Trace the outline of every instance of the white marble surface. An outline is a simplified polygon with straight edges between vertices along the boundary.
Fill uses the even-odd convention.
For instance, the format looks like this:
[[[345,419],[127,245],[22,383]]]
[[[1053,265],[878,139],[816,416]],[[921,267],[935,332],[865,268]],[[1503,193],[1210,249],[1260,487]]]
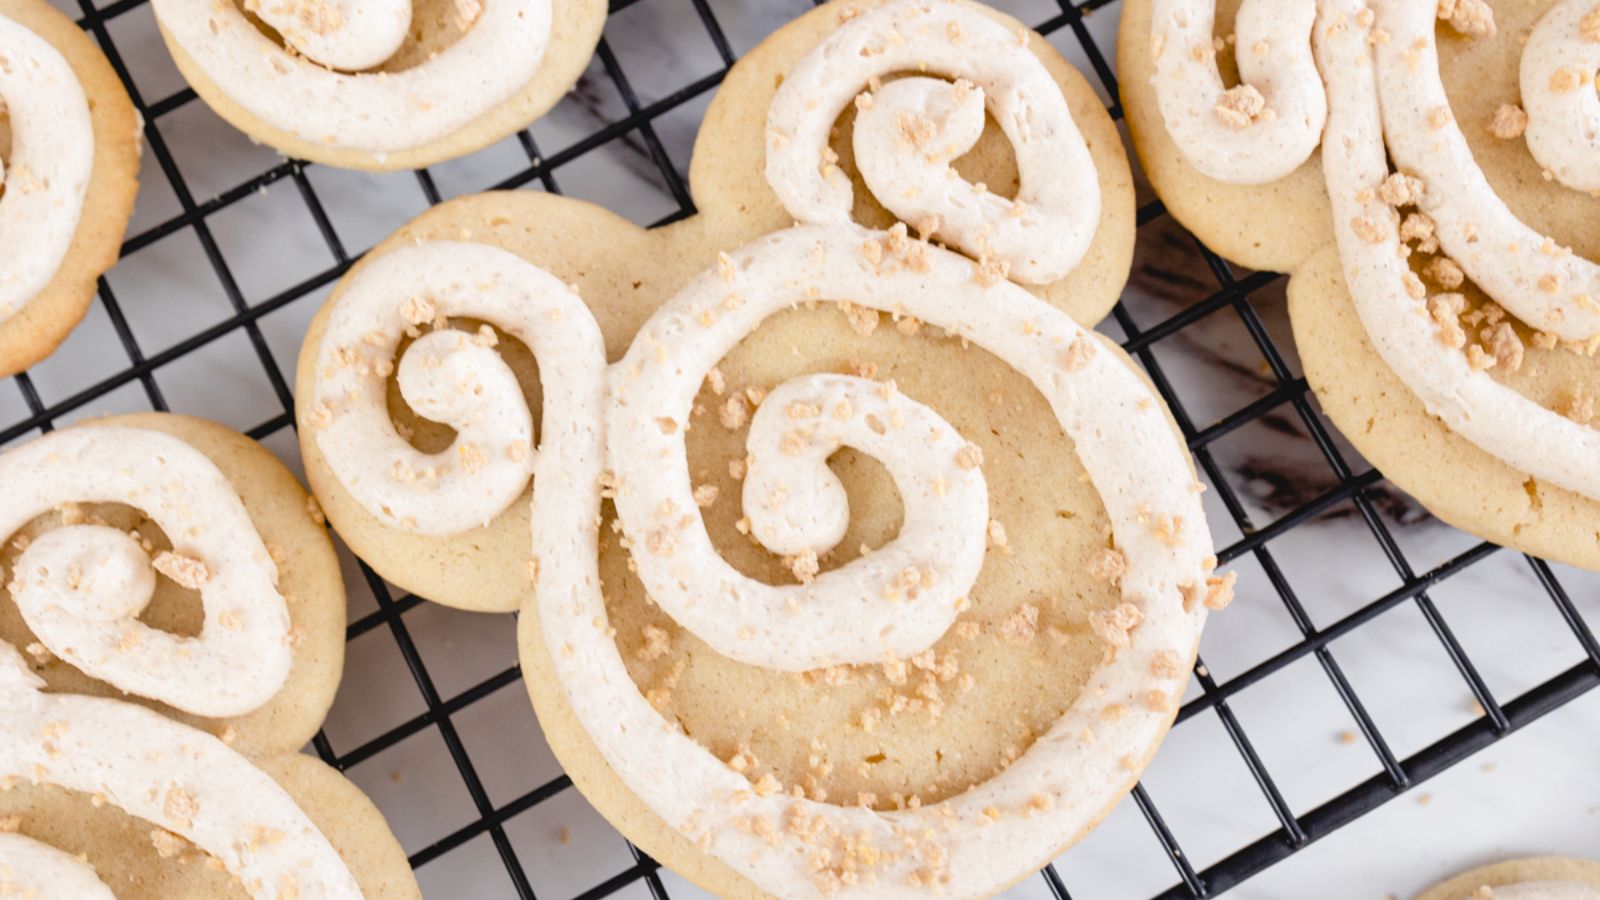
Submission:
[[[1233,897],[1407,897],[1438,878],[1483,862],[1527,853],[1600,853],[1600,693],[1577,701],[1243,884]],[[1380,771],[1377,757],[1364,742],[1346,740],[1355,727],[1318,663],[1307,657],[1233,698],[1231,707],[1292,810],[1301,814]],[[1477,563],[1430,595],[1497,697],[1504,701],[1580,661],[1581,650],[1521,557],[1501,551]],[[1406,757],[1475,717],[1472,698],[1414,604],[1406,602],[1331,645],[1332,653],[1397,755]],[[1203,868],[1278,825],[1214,712],[1201,713],[1174,730],[1143,781],[1193,865]],[[143,355],[157,354],[234,313],[195,229],[184,228],[125,259],[108,279]],[[293,181],[283,179],[207,218],[206,225],[246,303],[259,303],[325,270],[333,261]],[[1313,622],[1324,627],[1401,583],[1351,504],[1345,501],[1266,546]],[[438,729],[430,726],[349,771],[384,811],[412,853],[479,818]],[[1285,406],[1214,444],[1210,450],[1258,528],[1338,484],[1291,407]],[[568,790],[505,823],[505,831],[540,897],[574,896],[632,864],[627,847],[575,792]],[[1153,350],[1196,424],[1203,427],[1273,389],[1274,383],[1236,312],[1224,308]],[[253,429],[285,411],[244,331],[237,330],[155,370],[153,384],[170,408]],[[612,18],[607,40],[639,99],[646,104],[716,69],[716,57],[689,0],[643,0]],[[519,684],[513,683],[451,718],[493,805],[503,805],[559,775]],[[346,680],[326,730],[335,750],[345,752],[426,710],[391,632],[378,627],[350,643]],[[1057,861],[1062,878],[1076,898],[1143,897],[1176,883],[1176,875],[1132,801],[1123,802],[1102,827]],[[516,664],[512,619],[452,612],[424,604],[403,617],[440,695],[447,699]],[[193,197],[203,202],[279,162],[275,154],[236,135],[200,104],[191,102],[158,123]],[[1300,635],[1254,557],[1245,557],[1238,603],[1211,621],[1202,649],[1213,678],[1223,681],[1293,644]],[[305,171],[348,252],[360,252],[427,204],[411,174],[373,176],[312,167]],[[676,209],[636,134],[630,133],[555,171],[559,188],[649,224]],[[1141,326],[1157,322],[1217,287],[1187,236],[1162,220],[1145,228],[1127,308]],[[60,352],[30,373],[44,404],[55,404],[128,366],[106,310],[100,303]],[[436,897],[508,897],[512,889],[488,836],[480,835],[418,871],[426,893]],[[540,153],[553,154],[627,111],[598,62],[572,96],[532,131]],[[1369,496],[1415,568],[1423,571],[1477,543],[1433,520],[1406,498],[1381,484]],[[143,5],[112,20],[108,28],[147,102],[182,88]],[[527,165],[523,146],[512,140],[432,171],[445,197],[488,187]],[[745,51],[777,24],[807,7],[805,0],[710,0],[736,53]],[[323,288],[261,318],[260,329],[281,373],[288,374]],[[165,222],[181,210],[174,189],[149,153],[133,232]],[[677,170],[684,170],[707,94],[656,120],[655,130]],[[63,421],[152,406],[150,391],[136,380],[63,417]],[[1250,302],[1293,363],[1279,285],[1256,293]],[[1580,610],[1600,624],[1600,577],[1558,569]],[[28,415],[17,385],[0,380],[0,430]],[[1000,5],[1029,22],[1044,22],[1060,10],[1047,0],[1013,0]],[[1115,5],[1090,17],[1087,28],[1111,56],[1117,16]],[[352,619],[377,608],[353,564],[349,566]],[[1212,493],[1207,494],[1219,546],[1241,536]],[[293,436],[281,429],[265,443],[297,468]],[[1075,36],[1063,29],[1051,42],[1086,66]],[[1011,892],[1017,899],[1049,896],[1037,877]],[[696,895],[680,878],[662,873],[672,897]],[[636,881],[621,894],[643,898],[647,886]],[[1367,468],[1345,447],[1352,468]]]

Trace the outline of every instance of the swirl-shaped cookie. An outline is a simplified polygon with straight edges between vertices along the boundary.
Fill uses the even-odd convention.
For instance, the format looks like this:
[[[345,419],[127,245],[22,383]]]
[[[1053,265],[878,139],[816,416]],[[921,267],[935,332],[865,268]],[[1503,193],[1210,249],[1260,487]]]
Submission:
[[[277,0],[213,3],[208,0],[158,0],[153,7],[170,51],[187,80],[218,114],[256,139],[292,156],[349,168],[384,170],[421,167],[469,153],[523,128],[554,105],[580,75],[599,38],[606,12],[604,3],[586,0]]]
[[[12,487],[0,502],[6,581],[0,615],[0,805],[0,834],[0,883],[8,883],[7,859],[34,860],[21,887],[57,897],[108,889],[118,896],[218,896],[231,878],[250,896],[415,896],[405,857],[368,801],[332,770],[295,753],[315,732],[328,708],[342,665],[344,594],[332,546],[292,476],[257,444],[218,425],[153,413],[95,422],[49,433],[0,455],[0,481]],[[215,871],[163,861],[200,854],[216,861]]]
[[[690,172],[702,212],[720,217],[719,201],[731,201],[726,213],[759,218],[757,233],[799,222],[818,224],[857,223],[881,229],[900,221],[912,230],[984,263],[984,278],[1012,278],[1086,322],[1101,318],[1117,299],[1130,267],[1134,233],[1132,180],[1115,126],[1087,81],[1045,41],[1013,19],[966,0],[833,2],[792,22],[738,63],[707,114]]]
[[[990,517],[980,450],[934,411],[862,377],[806,376],[782,382],[767,393],[753,422],[744,469],[747,530],[766,548],[789,555],[798,585],[772,586],[743,575],[718,557],[701,517],[707,494],[690,490],[685,439],[698,393],[718,362],[764,321],[810,298],[849,298],[853,308],[905,316],[995,354],[1042,394],[1105,504],[1112,546],[1099,563],[1120,592],[1121,603],[1088,616],[1087,629],[1108,643],[1082,692],[1028,747],[991,777],[935,800],[876,811],[872,799],[830,799],[813,777],[810,790],[760,769],[753,752],[722,760],[663,713],[670,700],[637,687],[619,650],[600,580],[584,561],[600,549],[587,509],[599,500],[602,480],[598,458],[534,507],[538,616],[524,615],[524,647],[539,639],[567,703],[616,778],[658,817],[742,880],[772,897],[824,896],[857,889],[881,897],[920,895],[933,887],[954,896],[988,896],[1036,868],[1097,821],[1167,726],[1204,618],[1209,570],[1209,541],[1185,450],[1148,388],[1113,349],[1009,282],[983,283],[976,264],[943,250],[891,234],[837,226],[799,228],[761,238],[695,279],[653,314],[611,373],[606,440],[621,538],[648,596],[686,632],[724,656],[768,670],[853,672],[852,663],[894,671],[940,668],[936,646],[974,597],[986,545],[1001,539]],[[895,539],[828,572],[818,563],[842,538],[843,492],[836,475],[818,464],[842,443],[882,458],[901,492],[905,518]],[[645,629],[644,658],[665,653],[666,631]],[[1009,627],[1020,633],[1038,627],[1035,608]],[[534,684],[542,714],[549,710],[548,689]],[[599,453],[598,434],[579,457]]]
[[[1593,568],[1600,567],[1600,544],[1584,537],[1600,519],[1600,437],[1590,425],[1600,333],[1600,248],[1592,239],[1595,198],[1571,191],[1592,174],[1600,16],[1584,3],[1548,2],[1494,8],[1479,0],[1439,4],[1387,0],[1241,4],[1234,36],[1212,30],[1210,4],[1156,0],[1131,3],[1122,31],[1123,84],[1136,143],[1168,207],[1215,249],[1249,266],[1293,270],[1291,312],[1309,379],[1332,417],[1385,474],[1450,522],[1502,543]],[[1308,161],[1303,146],[1284,142],[1276,125],[1313,107],[1327,109],[1321,155]],[[1267,183],[1213,163],[1237,145],[1250,148],[1262,169],[1283,175]],[[1193,69],[1220,85],[1219,65],[1235,63],[1243,82],[1219,95],[1195,93]],[[1199,118],[1228,140],[1213,140],[1190,126]],[[1275,87],[1271,97],[1253,87],[1257,80]]]
[[[133,698],[176,720],[219,733],[231,731],[237,747],[250,755],[298,749],[314,735],[333,698],[343,661],[344,596],[341,576],[327,536],[310,517],[306,497],[291,475],[261,447],[224,427],[187,417],[151,414],[112,418],[57,431],[0,454],[0,479],[11,487],[0,501],[0,563],[6,575],[0,591],[0,638],[28,651],[52,690]]]
[[[0,124],[6,139],[0,147],[0,377],[18,372],[49,354],[84,316],[93,297],[97,278],[115,261],[136,193],[141,123],[113,70],[93,42],[71,21],[40,0],[0,1],[0,53],[10,64],[0,68]]]
[[[270,773],[214,736],[137,705],[113,699],[47,693],[14,646],[0,640],[0,708],[8,727],[0,742],[0,822],[0,891],[52,897],[222,896],[229,878],[251,898],[313,897],[342,898],[418,896],[403,855],[370,803],[334,772],[305,757],[277,756]],[[145,832],[121,844],[102,844],[96,827],[75,827],[70,818],[106,808],[119,812],[100,817]],[[218,877],[161,871],[186,860],[173,857],[200,857],[214,863]],[[88,798],[74,814],[62,815],[73,797],[49,798],[51,786]],[[333,844],[323,830],[324,825],[357,826]],[[316,804],[313,817],[300,802]]]
[[[1087,86],[1043,42],[1004,17],[967,2],[829,3],[777,33],[731,71],[705,117],[691,172],[699,214],[647,232],[588,204],[530,191],[467,196],[435,207],[380,244],[344,278],[312,325],[298,365],[297,414],[308,475],[336,529],[385,579],[451,605],[503,609],[518,600],[522,668],[549,742],[578,787],[630,840],[719,896],[809,896],[837,889],[892,896],[944,883],[953,897],[991,892],[1023,876],[1100,819],[1134,780],[1172,719],[1206,610],[1226,601],[1232,581],[1215,574],[1194,476],[1172,422],[1124,355],[1073,321],[1098,318],[1126,279],[1133,210],[1114,131]],[[807,55],[901,29],[938,32],[942,65],[882,85],[821,86],[842,103],[869,86],[885,113],[954,98],[968,70],[993,111],[1021,114],[1017,133],[1058,148],[1066,136],[1037,70],[1048,72],[1091,159],[1101,207],[1084,256],[1049,285],[1022,287],[983,258],[915,238],[853,179],[850,204],[884,230],[838,220],[796,227],[774,184],[769,125],[801,131],[770,110]],[[1017,197],[1015,160],[1001,124],[985,121],[974,151],[919,174],[972,184],[949,197],[1002,211]],[[974,126],[971,90],[951,124]],[[993,54],[998,72],[957,52]],[[856,169],[843,139],[836,164]]]

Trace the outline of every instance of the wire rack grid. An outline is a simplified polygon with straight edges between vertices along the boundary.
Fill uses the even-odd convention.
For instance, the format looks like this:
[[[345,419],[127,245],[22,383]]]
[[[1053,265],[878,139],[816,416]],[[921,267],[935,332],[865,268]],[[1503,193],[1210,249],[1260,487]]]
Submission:
[[[1324,422],[1292,357],[1261,313],[1261,305],[1281,302],[1279,275],[1237,271],[1184,236],[1179,241],[1211,278],[1197,301],[1146,319],[1124,302],[1107,325],[1145,368],[1176,416],[1210,491],[1212,516],[1231,523],[1238,537],[1218,553],[1224,563],[1253,562],[1261,576],[1241,604],[1279,604],[1293,626],[1293,640],[1223,678],[1200,662],[1173,734],[1203,715],[1219,723],[1270,813],[1269,826],[1227,853],[1192,855],[1144,785],[1130,796],[1170,868],[1158,897],[1212,897],[1227,890],[1600,684],[1600,645],[1555,568],[1535,558],[1522,561],[1581,651],[1574,663],[1511,696],[1497,696],[1431,596],[1441,584],[1504,550],[1476,542],[1422,572],[1409,559],[1384,508],[1388,487]],[[243,154],[263,164],[243,179],[221,177],[208,164],[220,151],[196,146],[187,119],[208,114],[190,89],[144,62],[161,51],[148,24],[140,30],[120,24],[149,16],[148,0],[58,0],[102,46],[144,117],[147,160],[140,214],[123,246],[123,263],[101,282],[92,326],[112,335],[125,357],[89,358],[72,338],[56,359],[0,385],[0,446],[86,414],[123,409],[190,410],[194,376],[181,367],[187,358],[222,353],[233,363],[258,366],[265,398],[231,411],[238,427],[293,461],[293,400],[276,313],[294,308],[302,322],[380,229],[357,234],[339,224],[318,169],[282,157]],[[505,871],[507,891],[524,898],[549,895],[509,834],[509,824],[525,813],[576,793],[559,772],[508,798],[491,788],[459,721],[494,695],[521,691],[515,660],[491,673],[444,686],[431,668],[413,615],[425,602],[395,589],[352,560],[353,596],[348,637],[351,645],[387,633],[422,702],[359,740],[337,741],[325,730],[313,747],[326,762],[349,773],[421,733],[436,734],[470,802],[468,813],[444,834],[407,842],[418,875],[469,845],[488,845]],[[562,191],[567,172],[620,141],[649,167],[669,204],[652,222],[657,225],[695,212],[684,177],[685,141],[664,131],[689,132],[738,53],[722,21],[742,0],[684,0],[675,7],[701,30],[699,68],[667,84],[657,77],[637,91],[609,30],[578,93],[605,91],[604,112],[543,153],[537,125],[499,147],[501,167],[493,181],[472,186]],[[1474,717],[1403,754],[1395,749],[1335,655],[1334,644],[1404,605],[1416,610],[1476,704]],[[1291,803],[1234,707],[1240,695],[1303,662],[1321,670],[1376,763],[1371,776],[1347,782],[1315,805]],[[1279,542],[1336,508],[1348,509],[1394,573],[1395,585],[1329,618],[1315,615],[1278,560]],[[1265,519],[1216,448],[1227,438],[1266,420],[1293,424],[1309,440],[1332,482]],[[1229,313],[1259,354],[1265,390],[1200,422],[1189,387],[1165,371],[1161,347]],[[263,236],[224,222],[231,209],[270,191],[309,223],[299,237],[321,242],[326,264],[267,290],[256,289],[263,263],[240,258]],[[1044,0],[1016,13],[1093,72],[1113,117],[1121,120],[1114,73],[1100,42],[1114,32],[1115,0]],[[202,261],[215,280],[201,290],[226,306],[154,329],[119,298],[118,271],[146,256],[158,282],[176,257]],[[565,895],[669,897],[679,882],[631,845],[618,866]],[[450,192],[440,167],[409,174],[425,204],[437,203]],[[1147,200],[1138,213],[1142,233],[1171,225],[1158,201]],[[1042,871],[1042,896],[1070,897],[1068,880],[1052,865]],[[670,0],[612,0],[613,18],[637,6]],[[341,698],[341,703],[372,704],[378,697]],[[227,392],[226,380],[199,390]],[[408,214],[391,214],[390,229]]]

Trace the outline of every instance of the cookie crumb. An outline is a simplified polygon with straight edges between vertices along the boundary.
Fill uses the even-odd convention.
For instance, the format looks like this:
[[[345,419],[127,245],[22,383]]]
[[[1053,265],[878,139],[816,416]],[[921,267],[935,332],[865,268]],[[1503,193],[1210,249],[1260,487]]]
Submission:
[[[1236,129],[1245,129],[1262,120],[1271,120],[1270,112],[1266,108],[1265,98],[1253,85],[1241,84],[1224,92],[1214,108],[1214,113],[1219,120]]]
[[[1124,602],[1107,610],[1100,610],[1089,613],[1088,622],[1091,630],[1111,647],[1118,649],[1127,648],[1131,642],[1131,632],[1142,623],[1144,616],[1141,610],[1133,604]]]
[[[1012,644],[1026,644],[1036,639],[1039,614],[1039,608],[1032,604],[1023,604],[1018,607],[1001,623],[1000,632],[1003,639]]]
[[[180,837],[164,829],[156,828],[150,831],[149,836],[152,844],[159,858],[164,859],[170,859],[181,855],[187,847],[187,842]]]
[[[1502,104],[1497,108],[1489,125],[1489,133],[1494,137],[1501,140],[1511,140],[1523,136],[1529,121],[1527,113],[1517,104]]]
[[[198,590],[209,579],[210,574],[204,562],[198,559],[167,551],[162,551],[152,561],[152,567],[157,571],[182,587],[192,590]]]
[[[1493,37],[1497,30],[1493,11],[1484,0],[1439,0],[1437,8],[1437,17],[1446,21],[1457,33],[1467,37]]]

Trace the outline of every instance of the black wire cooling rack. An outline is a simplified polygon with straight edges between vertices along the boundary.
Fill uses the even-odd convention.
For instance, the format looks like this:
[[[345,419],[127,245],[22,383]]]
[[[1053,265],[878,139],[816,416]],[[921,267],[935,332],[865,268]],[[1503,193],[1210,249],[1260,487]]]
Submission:
[[[1431,599],[1428,591],[1500,550],[1480,543],[1426,571],[1416,572],[1379,509],[1386,489],[1378,472],[1351,459],[1317,413],[1304,378],[1297,377],[1252,300],[1272,288],[1280,276],[1236,271],[1199,248],[1214,283],[1205,298],[1154,324],[1141,325],[1123,303],[1113,312],[1128,351],[1140,360],[1173,411],[1201,469],[1242,537],[1218,553],[1224,563],[1253,557],[1299,635],[1289,646],[1220,681],[1201,663],[1195,671],[1199,690],[1182,706],[1177,722],[1213,711],[1276,819],[1276,828],[1198,870],[1148,792],[1137,786],[1131,796],[1172,866],[1176,879],[1161,897],[1214,897],[1600,684],[1600,645],[1550,565],[1527,557],[1527,566],[1582,648],[1582,661],[1509,699],[1497,698]],[[186,87],[160,96],[146,95],[114,39],[119,19],[139,11],[149,0],[117,0],[97,8],[91,0],[77,0],[79,21],[100,43],[143,116],[146,145],[176,201],[177,212],[128,236],[122,248],[125,260],[180,232],[189,232],[221,285],[230,313],[154,353],[144,351],[111,285],[101,278],[98,299],[127,358],[95,383],[48,403],[26,372],[0,392],[19,391],[27,409],[17,421],[0,421],[0,446],[53,426],[56,420],[89,410],[113,392],[136,386],[151,409],[170,408],[156,373],[164,367],[241,333],[257,358],[278,406],[247,433],[267,441],[293,428],[291,387],[262,327],[263,318],[296,302],[312,304],[354,261],[303,163],[285,159],[209,197],[197,197],[164,132],[179,111],[199,101]],[[349,640],[387,630],[425,702],[426,710],[354,747],[336,749],[324,731],[314,748],[330,764],[345,771],[420,733],[436,729],[472,802],[476,818],[411,854],[411,864],[420,869],[487,835],[519,897],[535,897],[529,874],[506,832],[509,820],[572,788],[566,776],[557,777],[504,803],[494,803],[453,718],[521,677],[515,665],[448,696],[438,688],[404,616],[424,600],[396,593],[363,565],[377,610],[355,617],[347,629]],[[1293,665],[1313,659],[1319,665],[1381,766],[1378,773],[1297,816],[1230,706],[1230,699]],[[1420,612],[1483,713],[1402,759],[1393,750],[1332,653],[1330,644],[1406,603]],[[543,154],[528,130],[517,137],[525,159],[496,188],[530,187],[560,193],[563,168],[620,138],[650,160],[675,206],[657,225],[695,212],[681,169],[657,131],[665,116],[697,115],[737,57],[715,9],[746,0],[688,0],[715,54],[687,84],[648,84],[653,100],[642,102],[611,43],[603,39],[585,81],[604,81],[621,101],[617,114],[555,152]],[[1274,558],[1274,541],[1337,507],[1352,507],[1400,584],[1319,628]],[[248,301],[212,227],[214,216],[279,182],[291,182],[334,263],[265,299]],[[1225,309],[1234,312],[1263,360],[1268,392],[1204,425],[1194,421],[1155,352],[1160,345]],[[1256,522],[1234,476],[1214,457],[1214,442],[1271,416],[1298,421],[1337,483],[1266,522]],[[1031,24],[1055,42],[1077,41],[1100,81],[1114,118],[1121,119],[1114,74],[1090,30],[1090,15],[1106,16],[1117,0],[1056,1],[1046,18]],[[632,862],[577,896],[594,899],[644,886],[654,898],[668,897],[657,863],[632,847]],[[1142,234],[1161,224],[1166,212],[1153,201],[1138,211]],[[428,204],[442,199],[433,172],[414,173]],[[1054,866],[1040,873],[1054,897],[1071,896]],[[613,15],[630,7],[665,0],[612,0]],[[1247,602],[1271,604],[1271,596],[1251,596]]]

